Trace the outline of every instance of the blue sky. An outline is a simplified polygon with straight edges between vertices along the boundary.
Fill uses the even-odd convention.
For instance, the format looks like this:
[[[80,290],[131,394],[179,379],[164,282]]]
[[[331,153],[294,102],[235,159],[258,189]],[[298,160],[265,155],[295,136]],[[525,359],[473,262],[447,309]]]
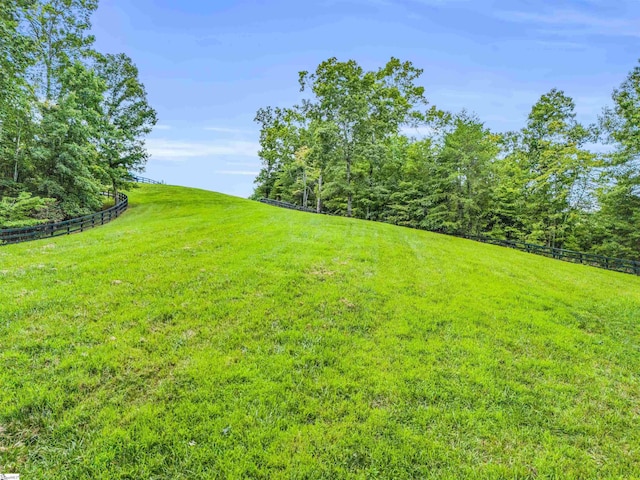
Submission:
[[[533,103],[552,87],[560,88],[575,99],[579,120],[593,123],[613,91],[640,59],[640,0],[306,0],[103,0],[92,22],[98,50],[107,53],[125,52],[136,61],[151,103],[158,111],[159,123],[147,142],[151,155],[146,175],[173,184],[198,187],[246,197],[253,191],[253,180],[260,167],[258,152],[258,131],[252,119],[260,106],[291,106],[300,99],[296,72],[314,69],[322,61],[333,56],[341,60],[354,59],[368,69],[378,69],[393,55],[425,70],[421,80],[431,104],[453,112],[464,108],[474,112],[493,130],[502,131],[521,128]]]

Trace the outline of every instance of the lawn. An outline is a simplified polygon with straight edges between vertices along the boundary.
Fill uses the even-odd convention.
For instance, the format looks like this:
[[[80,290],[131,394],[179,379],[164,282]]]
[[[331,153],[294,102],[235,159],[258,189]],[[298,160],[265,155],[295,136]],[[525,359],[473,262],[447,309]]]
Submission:
[[[79,234],[0,248],[0,472],[21,473],[24,479],[379,478],[640,478],[640,278],[555,260],[465,240],[383,224],[290,211],[201,190],[164,186],[145,186],[130,193],[131,209],[113,223]]]

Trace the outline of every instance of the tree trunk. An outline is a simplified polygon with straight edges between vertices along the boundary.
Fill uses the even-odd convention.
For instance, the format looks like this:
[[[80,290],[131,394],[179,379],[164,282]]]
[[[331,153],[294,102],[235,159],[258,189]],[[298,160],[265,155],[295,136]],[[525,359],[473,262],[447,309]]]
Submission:
[[[307,180],[306,172],[306,168],[304,169],[303,170],[303,208],[307,208],[308,199]]]
[[[347,216],[350,217],[352,216],[352,203],[351,180],[351,161],[349,157],[347,159],[347,167],[346,176],[348,192],[347,207]]]
[[[49,29],[47,37],[47,49],[45,61],[46,75],[46,93],[45,98],[49,103],[52,99],[52,92],[51,94],[52,86],[53,55],[52,36],[52,25],[53,24],[49,23]]]
[[[20,148],[21,132],[22,131],[18,130],[17,142],[14,161],[14,170],[13,181],[17,183],[18,179],[18,170],[19,154]]]
[[[368,188],[369,186],[368,192],[369,190],[369,203],[367,206],[367,211],[366,216],[367,220],[369,220],[371,216],[371,205],[372,205],[374,201],[373,188],[373,163],[371,162],[370,161],[369,165]]]
[[[318,187],[317,206],[317,214],[321,213],[322,207],[322,174],[319,175],[318,183]]]

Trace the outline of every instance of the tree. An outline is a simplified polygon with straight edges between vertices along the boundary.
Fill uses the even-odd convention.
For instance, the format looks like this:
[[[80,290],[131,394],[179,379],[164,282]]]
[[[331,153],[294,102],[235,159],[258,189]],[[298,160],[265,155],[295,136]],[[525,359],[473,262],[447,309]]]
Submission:
[[[499,157],[492,163],[492,184],[487,231],[491,236],[501,239],[520,239],[525,238],[527,230],[527,222],[526,218],[527,208],[525,193],[528,180],[528,173],[521,163],[521,158],[517,155],[512,153],[503,157]],[[518,150],[519,134],[506,134],[501,136],[499,143],[502,152],[513,152]]]
[[[29,144],[32,140],[34,127],[32,107],[33,107],[32,99],[27,90],[18,85],[14,85],[14,90],[9,94],[0,110],[2,113],[0,117],[0,194],[7,193],[11,194],[21,189],[19,181],[28,174],[31,166],[26,152]]]
[[[100,122],[103,114],[101,108],[105,86],[103,82],[96,74],[79,63],[75,63],[72,67],[67,68],[61,76],[61,86],[56,103],[45,101],[40,104],[41,121],[37,133],[38,140],[30,150],[36,169],[36,175],[31,181],[31,190],[38,194],[58,200],[65,215],[70,217],[87,214],[97,210],[101,207],[100,193],[101,189],[100,173],[101,167],[98,162],[97,144],[100,132]]]
[[[375,72],[366,72],[354,61],[340,62],[334,57],[320,64],[314,73],[300,72],[299,80],[302,91],[308,90],[315,96],[303,104],[306,114],[314,121],[321,123],[329,122],[335,125],[337,134],[335,146],[344,168],[344,177],[335,179],[334,190],[341,191],[346,197],[347,202],[346,209],[347,216],[352,216],[354,196],[354,175],[357,165],[368,158],[373,146],[390,135],[398,133],[400,127],[420,118],[420,114],[415,108],[416,104],[427,103],[423,96],[425,88],[414,85],[414,81],[421,75],[422,71],[416,68],[409,62],[401,62],[397,59],[393,58],[382,68]]]
[[[562,246],[570,233],[575,215],[589,199],[587,193],[588,178],[597,163],[597,156],[585,148],[586,144],[596,138],[593,129],[584,127],[575,120],[575,105],[572,99],[559,90],[552,89],[534,105],[529,115],[527,125],[519,135],[515,150],[511,154],[515,156],[515,162],[525,170],[526,180],[523,193],[527,206],[526,213],[527,239],[555,247]]]
[[[263,166],[255,182],[259,185],[255,192],[258,197],[277,198],[283,193],[277,187],[280,175],[284,174],[284,167],[292,163],[295,157],[295,153],[301,145],[294,120],[296,116],[292,109],[273,108],[269,107],[258,110],[255,121],[261,125],[260,141],[261,149],[258,154],[262,160]]]
[[[608,254],[638,258],[640,254],[640,234],[637,229],[640,221],[640,65],[634,68],[619,88],[615,89],[612,96],[614,106],[605,110],[600,122],[605,136],[605,141],[613,147],[613,151],[607,156],[605,183],[599,194],[600,211],[596,215],[597,221],[603,225],[608,234],[600,250]]]
[[[601,124],[606,135],[605,140],[616,148],[609,158],[612,166],[620,166],[627,170],[634,170],[637,178],[640,174],[640,65],[634,68],[619,88],[614,90],[612,97],[614,104],[613,108],[605,109]]]
[[[432,174],[428,177],[430,207],[426,221],[431,229],[452,233],[471,234],[478,234],[485,230],[488,223],[492,176],[491,165],[498,153],[497,137],[491,134],[477,118],[463,111],[452,119],[451,130],[445,134],[443,146],[438,153],[432,169]]]
[[[394,59],[377,71],[366,71],[354,61],[340,62],[333,58],[321,63],[313,73],[300,72],[301,91],[311,93],[301,104],[287,109],[262,108],[255,119],[261,124],[261,156],[264,166],[256,180],[256,194],[308,206],[315,199],[317,210],[457,234],[487,234],[501,238],[526,240],[554,247],[576,248],[629,255],[640,250],[640,235],[636,233],[640,204],[640,129],[640,65],[614,94],[615,107],[607,111],[601,123],[615,149],[605,162],[587,146],[598,138],[596,127],[577,123],[573,99],[555,88],[542,96],[532,108],[525,126],[520,131],[497,134],[490,132],[477,117],[464,111],[456,116],[432,107],[423,113],[424,89],[415,85],[422,71]],[[406,135],[402,128],[412,125],[429,127],[425,136],[419,139]],[[596,178],[603,169],[607,175],[597,189]]]
[[[429,138],[419,140],[411,139],[399,134],[389,145],[387,152],[387,160],[384,165],[382,174],[385,179],[385,187],[389,194],[381,219],[394,224],[417,228],[429,228],[425,220],[431,206],[429,196],[430,192],[428,182],[434,171],[436,151],[433,140]]]
[[[52,218],[68,217],[92,212],[102,207],[101,193],[107,185],[115,192],[127,186],[131,170],[139,170],[147,160],[144,139],[156,122],[156,113],[148,104],[144,87],[139,81],[137,68],[126,55],[100,55],[92,49],[94,38],[89,34],[91,16],[98,6],[98,0],[3,0],[0,9],[0,195],[8,205],[47,205],[36,215],[48,215]],[[38,199],[39,194],[59,202],[53,206],[49,200]],[[25,204],[24,194],[32,195]]]
[[[156,111],[149,105],[145,88],[138,78],[138,70],[130,58],[124,54],[99,56],[96,65],[96,73],[106,85],[101,106],[102,115],[98,143],[98,153],[106,181],[116,195],[118,190],[129,185],[130,171],[140,171],[148,159],[144,137],[150,133],[157,122]]]
[[[32,105],[34,100],[33,92],[29,88],[25,75],[27,69],[29,65],[28,52],[30,45],[29,39],[19,32],[20,21],[24,13],[24,2],[16,0],[7,0],[0,11],[0,194],[15,193],[20,189],[18,182],[20,173],[24,170],[24,157],[25,146],[29,140],[29,135],[31,128]]]
[[[34,70],[32,76],[37,94],[49,102],[55,99],[61,86],[60,80],[66,68],[92,55],[91,47],[94,42],[95,38],[87,33],[91,27],[90,18],[98,6],[98,0],[33,0],[25,15],[25,32],[32,42],[31,53],[33,57]]]

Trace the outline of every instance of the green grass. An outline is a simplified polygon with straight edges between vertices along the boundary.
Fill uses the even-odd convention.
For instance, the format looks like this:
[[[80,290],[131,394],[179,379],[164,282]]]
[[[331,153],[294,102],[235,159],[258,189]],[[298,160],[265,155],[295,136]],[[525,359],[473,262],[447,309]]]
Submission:
[[[364,478],[640,478],[640,278],[554,260],[469,241],[382,224],[289,211],[205,191],[165,186],[146,186],[131,193],[131,208],[121,219],[82,234],[0,248],[0,471],[20,473],[28,479]]]

